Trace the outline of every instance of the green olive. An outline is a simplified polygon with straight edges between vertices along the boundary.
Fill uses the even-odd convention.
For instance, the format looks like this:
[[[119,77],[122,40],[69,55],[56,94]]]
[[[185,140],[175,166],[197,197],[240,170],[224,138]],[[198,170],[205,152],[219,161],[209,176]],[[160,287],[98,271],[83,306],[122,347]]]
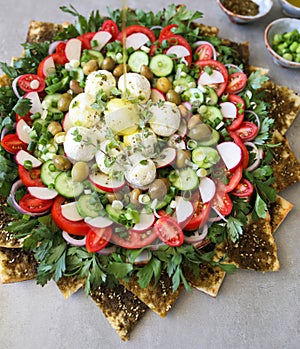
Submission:
[[[194,127],[202,122],[201,119],[200,115],[198,114],[196,114],[192,116],[189,120],[187,125],[190,130],[194,128]]]
[[[140,74],[147,78],[150,81],[154,80],[153,79],[153,74],[148,66],[143,64],[140,68]]]
[[[210,127],[207,125],[203,123],[199,123],[193,128],[189,131],[188,136],[192,139],[199,141],[205,141],[211,138],[212,131]]]
[[[62,127],[60,123],[56,121],[51,121],[48,126],[47,129],[47,131],[51,133],[54,136],[58,133],[62,131]]]
[[[76,163],[75,163],[72,169],[71,174],[73,181],[77,182],[81,182],[85,180],[88,177],[89,173],[89,166],[84,162],[80,161]]]
[[[177,168],[183,168],[187,166],[187,161],[190,161],[191,159],[191,152],[189,150],[179,149],[177,150],[176,163]]]
[[[114,192],[110,193],[106,193],[105,196],[110,203],[111,203],[116,200],[121,200],[123,197],[121,193],[119,192]]]
[[[151,199],[154,200],[154,199],[163,200],[168,191],[168,186],[166,182],[163,178],[159,178],[159,179],[154,180],[149,186],[148,192]]]
[[[115,67],[116,62],[115,61],[112,57],[105,57],[101,65],[101,68],[105,70],[112,71]]]
[[[139,198],[139,197],[142,193],[142,191],[140,189],[137,188],[133,189],[130,193],[130,201],[131,203],[136,205],[138,206],[140,205]]]
[[[162,77],[158,79],[156,83],[156,88],[160,90],[161,92],[166,93],[171,89],[172,89],[172,84],[170,80],[166,77]]]
[[[125,69],[124,68],[124,64],[120,64],[116,66],[113,71],[113,75],[116,77],[119,77],[124,74]],[[129,65],[126,64],[126,72],[129,72],[130,68],[129,69]]]
[[[91,60],[85,63],[82,69],[83,69],[83,73],[86,75],[88,75],[95,71],[97,71],[99,68],[98,61],[94,59]]]
[[[169,102],[176,103],[174,104],[179,105],[181,102],[181,98],[179,94],[175,91],[171,89],[167,92],[166,97],[166,98]]]
[[[57,108],[61,111],[65,112],[68,111],[70,103],[71,103],[72,99],[72,95],[69,93],[65,93],[61,95],[57,103]]]
[[[192,115],[191,112],[185,105],[181,104],[178,107],[178,108],[180,112],[181,117],[185,119],[187,119]]]
[[[52,160],[57,170],[62,171],[67,171],[71,169],[71,163],[65,156],[61,155],[54,155],[54,158],[53,156]]]
[[[71,90],[72,90],[74,94],[78,94],[83,92],[84,91],[82,87],[80,86],[79,82],[75,80],[71,80],[69,86]]]

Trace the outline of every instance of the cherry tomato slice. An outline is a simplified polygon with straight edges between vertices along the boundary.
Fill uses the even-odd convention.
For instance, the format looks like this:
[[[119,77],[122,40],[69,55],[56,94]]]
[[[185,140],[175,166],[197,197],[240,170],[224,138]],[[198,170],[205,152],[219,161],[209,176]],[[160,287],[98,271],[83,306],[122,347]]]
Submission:
[[[117,24],[112,20],[105,20],[102,25],[101,30],[109,32],[112,36],[111,41],[114,41],[117,37],[119,33],[119,30]]]
[[[38,75],[34,74],[25,74],[20,76],[17,83],[18,83],[18,85],[23,91],[28,92],[34,91],[35,92],[40,92],[44,90],[46,85],[44,79]]]
[[[20,114],[16,114],[16,122],[17,122],[22,119],[30,126],[31,126],[33,122],[30,116],[32,114],[30,113],[27,114],[23,116],[18,115]]]
[[[217,192],[213,200],[212,205],[218,212],[224,216],[226,216],[230,214],[232,210],[233,205],[231,200],[228,194],[221,189],[222,190],[217,190]]]
[[[225,128],[229,131],[233,131],[239,128],[244,119],[244,117],[245,103],[243,99],[237,95],[233,94],[229,94],[231,95],[228,95],[228,101],[235,104],[237,108],[237,117],[234,119],[233,119],[232,123],[228,126]]]
[[[225,189],[225,192],[230,192],[237,186],[240,181],[242,177],[243,172],[243,168],[240,164],[234,171],[235,172],[229,173],[229,175],[227,177],[229,181],[227,185],[226,183]]]
[[[20,140],[16,134],[8,134],[4,136],[1,142],[1,146],[8,152],[12,154],[16,154],[19,150],[25,150],[27,149],[27,145]]]
[[[208,203],[204,204],[198,199],[199,200],[194,200],[192,201],[194,208],[194,213],[192,217],[183,228],[183,230],[189,231],[193,231],[198,229],[202,227],[207,221],[209,217],[210,213],[210,204]]]
[[[62,215],[61,209],[61,205],[65,202],[65,198],[62,196],[57,196],[54,200],[54,201],[51,212],[53,220],[58,227],[63,230],[70,234],[81,236],[83,236],[87,234],[90,229],[90,227],[83,221],[78,221],[74,222],[67,219]]]
[[[241,139],[237,133],[233,131],[234,132],[229,132],[230,137],[231,137],[236,144],[241,148],[242,152],[242,165],[243,169],[244,169],[248,167],[249,159],[249,153],[247,147],[246,147]]]
[[[123,247],[127,249],[131,249],[142,248],[151,245],[153,241],[158,237],[153,229],[148,231],[144,233],[140,233],[134,232],[129,229],[128,228],[128,233],[127,237],[122,237],[117,233],[113,232],[111,239],[116,245]]]
[[[150,29],[141,25],[131,25],[118,34],[117,39],[118,41],[122,42],[123,36],[125,31],[125,37],[127,37],[135,33],[142,33],[148,36],[149,40],[153,43],[157,40],[156,39],[154,32]]]
[[[66,57],[65,53],[56,53],[52,54],[52,56],[53,59],[55,64],[58,65],[64,65],[68,62],[69,62],[68,58]]]
[[[244,73],[240,72],[236,72],[229,75],[228,82],[227,86],[225,91],[230,94],[235,94],[240,92],[245,88],[247,81],[247,75]]]
[[[165,243],[170,246],[179,246],[183,244],[184,240],[184,235],[182,230],[178,224],[172,217],[165,216],[160,218],[156,221],[154,225],[154,229],[156,233],[160,240],[161,240]]]
[[[92,48],[91,45],[91,41],[96,32],[88,32],[90,33],[86,33],[79,36],[76,38],[79,39],[82,43],[82,50],[88,49],[88,50]]]
[[[191,64],[192,62],[192,50],[190,45],[185,38],[180,35],[173,34],[169,34],[171,35],[165,37],[160,43],[162,43],[162,41],[167,41],[170,46],[179,45],[184,46],[188,51],[189,53],[190,54],[184,57],[188,64]]]
[[[252,186],[251,182],[244,178],[243,177],[236,187],[231,193],[232,195],[243,198],[251,196],[252,192],[253,194],[254,189],[253,184]]]
[[[220,62],[216,60],[210,59],[206,60],[199,60],[194,63],[199,67],[201,71],[204,71],[205,67],[210,67],[211,69],[219,71],[222,74],[224,78],[224,82],[217,84],[214,88],[218,96],[221,96],[225,90],[227,85],[228,79],[228,72],[225,66]]]
[[[167,37],[171,35],[174,35],[174,32],[171,30],[174,28],[178,28],[178,25],[176,24],[170,24],[166,26],[161,30],[161,31],[159,35],[159,39],[158,37],[159,42],[161,42]]]
[[[96,252],[104,248],[109,242],[112,235],[112,229],[111,227],[108,227],[104,228],[94,228],[89,230],[86,236],[86,247],[88,252]]]
[[[26,187],[35,186],[40,187],[44,186],[44,185],[40,177],[41,170],[38,168],[33,168],[29,170],[25,169],[24,166],[20,165],[18,165],[18,173],[21,180]]]
[[[235,132],[241,139],[244,142],[254,140],[257,135],[259,131],[259,129],[257,126],[257,125],[250,121],[243,121],[237,130],[235,130]]]
[[[212,59],[213,55],[213,51],[212,47],[208,44],[200,44],[195,51],[195,54],[197,54],[198,60],[208,60]]]
[[[58,54],[65,54],[65,50],[66,44],[65,42],[60,42],[56,47],[55,53],[56,52]]]
[[[19,206],[25,210],[30,212],[33,213],[39,213],[48,211],[51,207],[53,203],[53,200],[42,200],[34,197],[30,194],[28,193],[23,196],[19,202]]]

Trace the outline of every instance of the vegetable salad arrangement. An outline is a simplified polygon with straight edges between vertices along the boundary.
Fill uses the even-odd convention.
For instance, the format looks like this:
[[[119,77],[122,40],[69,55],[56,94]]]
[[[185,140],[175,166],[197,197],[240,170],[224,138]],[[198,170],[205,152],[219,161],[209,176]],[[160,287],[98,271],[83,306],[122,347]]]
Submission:
[[[270,166],[271,154],[267,143],[272,122],[268,117],[260,88],[267,78],[258,72],[246,75],[236,49],[224,45],[216,36],[203,36],[193,22],[202,16],[200,12],[193,13],[182,6],[172,5],[156,14],[135,10],[109,10],[110,17],[103,17],[95,11],[86,19],[72,7],[60,9],[76,17],[75,25],[70,24],[57,34],[51,43],[24,43],[25,55],[10,66],[1,62],[1,69],[12,79],[12,87],[1,87],[2,132],[1,137],[1,194],[8,196],[9,212],[15,219],[7,229],[16,233],[18,238],[24,238],[24,249],[33,251],[39,264],[37,282],[42,285],[53,278],[56,282],[64,275],[75,275],[86,278],[86,293],[105,282],[113,282],[136,273],[141,287],[147,287],[152,279],[156,283],[164,270],[172,279],[174,292],[182,282],[189,289],[183,270],[187,267],[196,273],[204,262],[219,266],[227,271],[235,270],[233,266],[215,258],[214,247],[225,239],[238,240],[250,215],[254,218],[265,218],[268,203],[275,199],[275,192],[270,186],[273,180]]]

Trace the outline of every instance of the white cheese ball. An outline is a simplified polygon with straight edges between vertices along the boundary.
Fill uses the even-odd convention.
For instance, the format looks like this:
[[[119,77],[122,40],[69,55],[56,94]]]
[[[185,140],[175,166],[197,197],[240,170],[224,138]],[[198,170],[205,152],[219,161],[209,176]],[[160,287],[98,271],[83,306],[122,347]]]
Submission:
[[[123,139],[124,144],[126,147],[130,147],[129,153],[133,153],[137,151],[144,155],[145,156],[149,156],[154,153],[155,147],[157,143],[157,137],[153,131],[149,128],[144,129],[132,134],[124,136]]]
[[[90,130],[95,133],[96,137],[99,142],[103,142],[106,138],[108,132],[108,128],[104,120],[100,120],[94,127],[93,126]]]
[[[109,161],[109,157],[116,158],[122,155],[121,151],[118,149],[114,148],[108,149],[107,146],[110,142],[109,140],[106,140],[100,144],[100,149],[97,151],[95,156],[96,162],[99,168],[103,173],[108,174],[118,171],[118,172],[124,170],[118,162],[114,162],[109,166],[107,166],[107,161]]]
[[[91,95],[94,99],[95,101],[97,93],[102,90],[105,94],[106,93],[109,97],[111,89],[116,86],[116,82],[115,78],[112,73],[106,70],[97,70],[88,75],[86,81],[85,88],[85,92]]]
[[[125,172],[125,177],[128,182],[133,186],[137,188],[143,188],[147,186],[152,182],[153,182],[156,177],[156,167],[153,161],[149,159],[144,159],[140,161],[135,163],[129,170]]]
[[[89,129],[81,126],[76,126],[69,129],[65,137],[64,150],[67,156],[74,161],[81,161],[88,162],[94,158],[97,148],[97,139],[95,133]]]
[[[100,112],[95,109],[91,106],[94,102],[94,98],[86,93],[81,93],[72,99],[69,108],[69,112],[68,117],[70,122],[75,126],[92,127],[100,121]]]
[[[151,94],[151,87],[150,83],[147,78],[137,73],[126,73],[119,78],[118,83],[118,87],[123,93],[124,94],[126,90],[127,96],[128,97],[143,103],[147,102],[150,98]]]
[[[181,116],[178,108],[175,103],[168,102],[164,102],[166,103],[152,105],[149,109],[153,115],[150,120],[150,127],[157,135],[165,137],[171,136],[173,134],[177,131],[180,125]]]

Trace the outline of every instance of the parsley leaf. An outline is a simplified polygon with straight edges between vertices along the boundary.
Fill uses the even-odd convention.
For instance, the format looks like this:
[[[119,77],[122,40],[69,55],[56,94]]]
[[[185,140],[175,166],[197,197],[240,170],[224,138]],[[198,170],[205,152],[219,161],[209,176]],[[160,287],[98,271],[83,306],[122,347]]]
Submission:
[[[27,98],[20,98],[16,104],[13,108],[13,111],[21,116],[24,116],[28,114],[31,108],[32,104],[31,100]]]
[[[243,234],[243,232],[242,228],[244,224],[241,221],[234,217],[230,216],[229,216],[227,220],[227,231],[230,238],[233,243],[235,243],[239,238],[239,236]]]
[[[154,278],[153,286],[154,288],[158,281],[161,274],[162,266],[162,264],[160,260],[154,257],[152,257],[150,261],[143,267],[137,272],[138,280],[138,282],[141,288],[147,288],[150,283],[153,278]]]

